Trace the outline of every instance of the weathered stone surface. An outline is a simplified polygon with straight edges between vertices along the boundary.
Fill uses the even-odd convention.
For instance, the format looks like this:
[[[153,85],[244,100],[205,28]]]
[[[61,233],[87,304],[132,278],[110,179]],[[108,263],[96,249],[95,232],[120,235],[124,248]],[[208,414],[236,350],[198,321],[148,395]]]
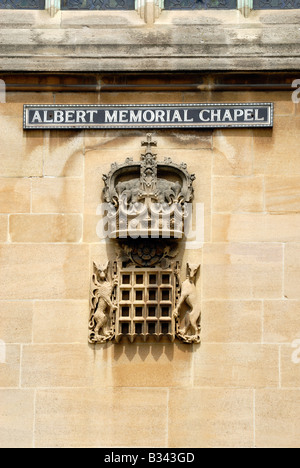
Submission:
[[[285,177],[282,175],[279,176],[267,177],[265,179],[266,203],[266,207],[269,212],[278,212],[282,213],[293,212],[300,212],[300,176],[292,176]]]
[[[293,390],[287,389],[265,389],[256,392],[256,407],[255,411],[256,431],[256,446],[260,448],[294,448],[299,446],[300,428],[300,408],[299,404],[300,392],[297,388]]]
[[[178,12],[164,12],[155,24],[145,24],[136,12],[131,12],[113,15],[109,12],[85,12],[73,16],[71,12],[62,12],[51,20],[46,12],[27,13],[6,10],[1,20],[0,46],[1,70],[79,71],[112,70],[126,71],[175,70],[262,70],[277,69],[296,70],[299,66],[299,54],[297,45],[299,41],[299,29],[294,19],[287,15],[278,32],[278,18],[271,13],[252,14],[247,20],[237,11],[194,11],[190,14]],[[35,54],[35,45],[39,46],[39,55]],[[264,23],[268,22],[268,27],[264,29]]]
[[[16,104],[0,104],[0,124],[1,130],[0,163],[0,177],[10,177],[14,178],[21,177],[38,177],[43,175],[43,151],[44,141],[43,132],[39,131],[29,134],[23,133],[23,121],[22,117],[23,111],[22,105]],[[12,190],[7,187],[4,191]],[[26,190],[25,195],[26,198]]]
[[[203,267],[203,294],[205,299],[267,299],[282,298],[283,264],[283,250],[282,245],[278,244],[248,243],[214,243],[214,244],[204,244]]]
[[[300,299],[299,279],[300,281],[300,243],[290,243],[285,246],[285,264],[284,262],[285,269],[285,273],[284,280],[285,278],[284,290],[284,294],[287,299]]]
[[[234,212],[238,211],[245,212],[258,212],[263,211],[264,194],[263,187],[263,177],[245,177],[241,178],[237,177],[215,177],[213,181],[213,211],[220,212]]]
[[[8,216],[4,215],[0,215],[0,242],[3,243],[7,242],[8,238]]]
[[[23,349],[22,364],[22,381],[21,383],[23,387],[80,387],[91,386],[93,382],[93,363],[92,356],[93,350],[83,344],[38,344],[34,345],[24,345]]]
[[[9,300],[18,300],[23,299],[27,300],[48,299],[86,299],[88,294],[89,282],[89,262],[88,247],[81,245],[21,245],[0,245],[0,295],[2,299]]]
[[[280,301],[264,301],[264,311],[263,334],[263,339],[265,343],[288,343],[289,345],[296,339],[300,339],[300,319],[299,312],[300,302],[296,300],[284,300]]]
[[[167,402],[168,394],[166,389],[117,388],[109,389],[74,388],[74,389],[48,389],[38,391],[36,407],[36,427],[35,438],[37,447],[133,447],[165,447],[167,443]]]
[[[253,398],[252,391],[248,390],[234,389],[209,389],[191,388],[189,389],[171,389],[170,393],[169,408],[169,446],[176,448],[184,448],[203,447],[201,448],[249,447],[253,447],[253,432],[252,428],[253,410]]]
[[[0,213],[30,213],[30,202],[31,182],[29,179],[9,178],[9,179],[3,177],[0,181]]]
[[[261,319],[262,315],[262,301],[219,301],[204,301],[202,304],[202,339],[204,343],[228,343],[232,342],[257,343],[261,341],[262,327]]]
[[[12,344],[8,344],[1,342],[1,349],[0,372],[0,387],[7,388],[5,387],[18,388],[20,383],[20,345]],[[3,351],[3,345],[4,347],[4,354]]]
[[[0,427],[0,448],[32,448],[34,436],[33,434],[34,420],[34,390],[9,389],[0,389],[0,410],[1,414]]]
[[[253,213],[248,213],[244,214],[213,214],[213,241],[220,242],[226,241],[237,242],[300,242],[300,215],[295,213],[290,214],[274,213],[276,214]]]
[[[88,334],[87,325],[89,317],[89,312],[88,301],[79,301],[70,300],[66,301],[38,301],[34,302],[32,331],[33,335],[32,339],[34,343],[86,343]]]
[[[279,383],[279,368],[278,349],[276,346],[255,344],[234,344],[206,344],[201,346],[201,351],[195,357],[194,385],[200,387],[260,388],[271,387],[277,387]]]
[[[82,217],[79,215],[66,215],[62,214],[48,215],[42,214],[44,215],[11,215],[9,222],[9,233],[11,241],[15,243],[65,243],[63,242],[77,243],[82,239]]]
[[[55,213],[83,213],[83,198],[84,188],[82,179],[65,177],[56,177],[54,178],[44,178],[34,179],[32,183],[32,213],[48,213],[50,214]],[[64,153],[64,146],[60,152]],[[55,157],[50,159],[53,163]]]
[[[0,339],[7,343],[27,343],[31,342],[32,338],[33,306],[33,303],[24,301],[0,301]]]

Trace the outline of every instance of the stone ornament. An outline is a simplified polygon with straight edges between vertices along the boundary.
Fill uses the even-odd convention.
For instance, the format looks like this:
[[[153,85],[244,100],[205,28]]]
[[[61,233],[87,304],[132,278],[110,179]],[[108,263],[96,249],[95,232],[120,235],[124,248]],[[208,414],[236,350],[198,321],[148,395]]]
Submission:
[[[194,197],[193,182],[196,178],[194,174],[189,174],[185,162],[179,165],[173,162],[170,157],[161,162],[157,162],[157,156],[152,150],[158,143],[152,141],[152,137],[149,133],[146,140],[141,144],[146,147],[145,153],[141,155],[141,162],[135,162],[129,158],[121,165],[116,163],[112,164],[109,174],[102,176],[105,184],[104,193],[104,199],[108,206],[108,217],[110,221],[109,237],[126,239],[133,235],[142,237],[161,238],[166,235],[172,238],[182,239],[184,235],[184,222],[189,213],[187,206],[192,202]]]
[[[113,340],[117,343],[126,338],[129,342],[167,339],[172,342],[177,338],[186,344],[200,343],[201,296],[197,278],[201,265],[187,264],[187,279],[181,284],[181,266],[178,258],[182,251],[185,225],[183,213],[194,197],[193,183],[195,176],[188,173],[186,163],[176,164],[169,158],[159,163],[152,149],[157,147],[157,142],[153,141],[151,135],[147,135],[147,140],[142,142],[142,146],[146,148],[139,163],[128,158],[124,164],[113,163],[109,174],[104,176],[104,199],[109,207],[108,211],[112,221],[112,238],[115,243],[115,258],[103,265],[93,264],[89,333],[89,343],[105,343]],[[132,222],[138,220],[139,225],[135,225],[135,238],[130,237]]]
[[[179,250],[177,243],[171,242],[172,241],[159,242],[147,239],[148,240],[144,240],[129,241],[126,243],[121,243],[119,247],[118,258],[124,266],[149,267],[147,268],[156,267],[167,268],[171,266],[171,260],[177,257]]]
[[[97,265],[93,262],[93,267],[94,271],[92,276],[91,297],[90,317],[89,330],[90,330],[89,337],[90,343],[104,343],[114,338],[114,331],[113,312],[118,308],[113,296],[113,292],[118,284],[117,276],[113,275],[110,266],[110,262],[107,262],[106,265],[97,267]]]
[[[200,290],[196,285],[197,279],[197,275],[200,269],[200,265],[193,265],[187,264],[187,279],[182,284],[180,288],[181,294],[175,309],[173,315],[176,320],[176,335],[186,343],[200,343],[200,336],[201,328],[200,324],[201,314],[201,299]],[[180,283],[180,277],[179,272],[176,272],[179,283]],[[182,323],[182,328],[180,327]]]

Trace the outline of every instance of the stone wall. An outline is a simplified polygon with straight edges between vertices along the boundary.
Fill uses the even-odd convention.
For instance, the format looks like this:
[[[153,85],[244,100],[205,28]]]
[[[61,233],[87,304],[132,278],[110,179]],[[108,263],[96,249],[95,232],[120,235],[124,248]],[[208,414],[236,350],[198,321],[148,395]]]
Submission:
[[[49,91],[44,93],[8,92],[6,104],[0,104],[0,339],[6,356],[0,366],[0,445],[16,447],[255,447],[299,446],[300,430],[300,364],[296,364],[293,342],[300,337],[300,151],[299,146],[300,108],[291,101],[291,92],[201,92],[63,93]],[[96,207],[101,202],[102,174],[109,172],[110,163],[132,157],[139,159],[144,131],[22,131],[22,103],[191,103],[209,102],[275,101],[275,129],[244,129],[209,131],[171,130],[154,132],[160,158],[170,156],[177,162],[186,161],[191,172],[196,172],[196,201],[205,204],[205,242],[202,250],[186,252],[186,260],[202,262],[202,344],[190,346],[179,343],[110,344],[93,346],[88,344],[89,288],[93,260],[102,261],[115,255],[111,245],[100,245],[96,233],[97,222]]]

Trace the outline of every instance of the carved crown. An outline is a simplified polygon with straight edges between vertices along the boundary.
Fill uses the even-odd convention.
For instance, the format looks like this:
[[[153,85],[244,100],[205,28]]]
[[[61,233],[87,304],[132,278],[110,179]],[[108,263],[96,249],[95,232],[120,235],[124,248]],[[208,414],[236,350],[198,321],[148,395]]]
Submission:
[[[157,142],[152,141],[152,134],[147,134],[147,141],[142,141],[142,146],[146,147],[145,153],[141,155],[141,162],[135,162],[129,158],[121,165],[114,163],[109,174],[102,176],[105,184],[104,193],[104,199],[108,206],[108,217],[111,221],[110,228],[110,236],[116,238],[140,237],[145,238],[159,238],[164,237],[183,238],[185,223],[189,213],[188,205],[192,202],[194,195],[193,182],[196,177],[187,171],[187,165],[183,163],[179,165],[173,162],[171,158],[167,158],[162,162],[157,161],[157,154],[153,153],[152,148],[157,146]]]

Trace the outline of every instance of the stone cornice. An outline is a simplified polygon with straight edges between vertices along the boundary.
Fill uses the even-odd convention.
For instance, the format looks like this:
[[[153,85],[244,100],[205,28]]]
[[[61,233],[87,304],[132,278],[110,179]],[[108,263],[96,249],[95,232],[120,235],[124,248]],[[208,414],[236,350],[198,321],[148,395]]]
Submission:
[[[294,12],[252,12],[247,19],[239,11],[173,12],[163,11],[154,24],[149,25],[135,12],[58,12],[52,19],[46,11],[1,11],[0,26],[0,71],[81,72],[136,71],[215,71],[222,70],[235,71],[298,70],[300,66],[300,14]]]

